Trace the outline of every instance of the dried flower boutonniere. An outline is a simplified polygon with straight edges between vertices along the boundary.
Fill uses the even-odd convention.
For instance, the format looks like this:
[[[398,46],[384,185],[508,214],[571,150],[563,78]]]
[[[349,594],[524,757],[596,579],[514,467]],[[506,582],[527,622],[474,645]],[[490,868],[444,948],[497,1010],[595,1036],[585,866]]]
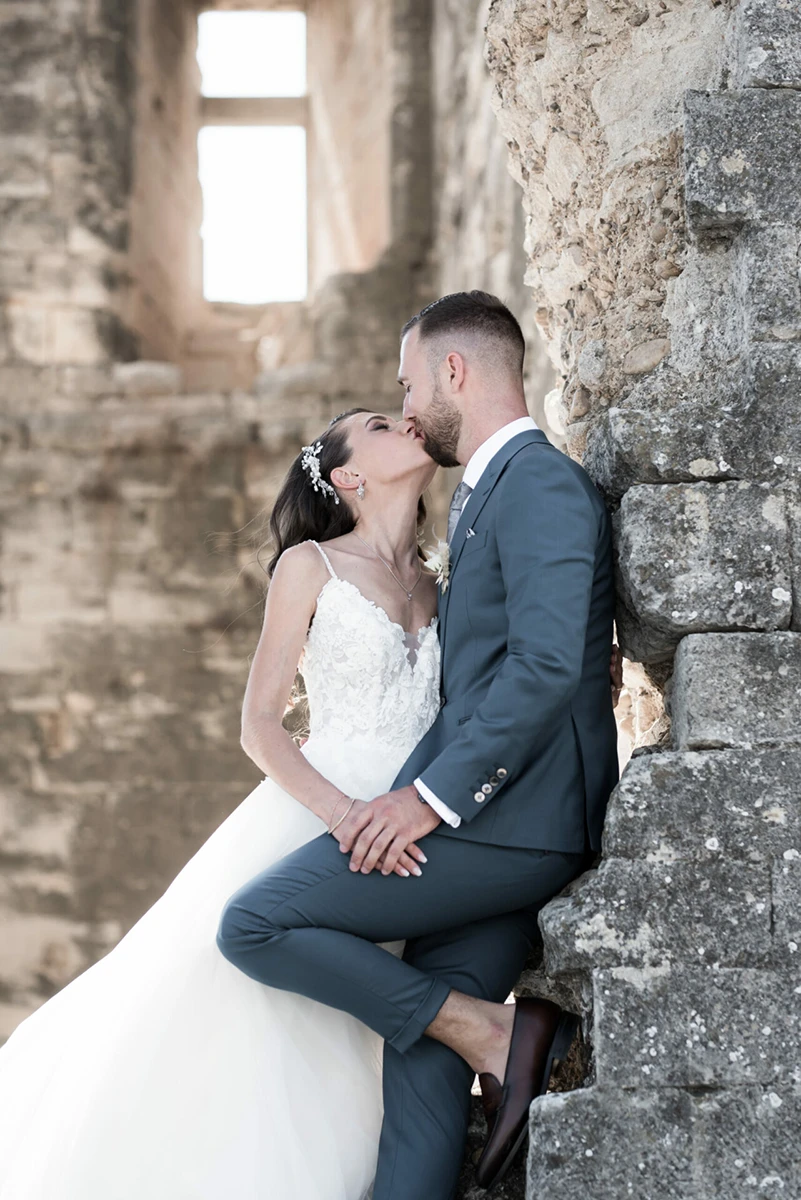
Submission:
[[[450,550],[449,543],[438,538],[436,548],[429,547],[424,550],[426,567],[437,575],[437,582],[440,586],[443,594],[447,591],[450,562]]]

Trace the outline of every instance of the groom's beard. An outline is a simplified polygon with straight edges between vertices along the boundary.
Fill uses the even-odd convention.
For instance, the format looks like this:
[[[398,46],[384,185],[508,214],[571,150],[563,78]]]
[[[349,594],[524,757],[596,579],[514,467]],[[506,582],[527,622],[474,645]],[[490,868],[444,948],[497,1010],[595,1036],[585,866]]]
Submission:
[[[416,428],[423,436],[423,447],[427,454],[440,466],[449,468],[460,466],[456,453],[462,422],[462,414],[458,408],[444,397],[438,381],[434,388],[431,401],[424,417],[415,419]]]

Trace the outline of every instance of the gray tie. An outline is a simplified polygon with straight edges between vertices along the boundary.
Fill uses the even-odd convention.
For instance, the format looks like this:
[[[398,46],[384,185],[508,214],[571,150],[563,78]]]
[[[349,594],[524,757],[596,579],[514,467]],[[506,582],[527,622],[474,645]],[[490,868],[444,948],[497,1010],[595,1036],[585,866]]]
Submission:
[[[447,533],[447,540],[450,545],[455,529],[466,499],[473,489],[462,480],[456,487],[449,509]]]

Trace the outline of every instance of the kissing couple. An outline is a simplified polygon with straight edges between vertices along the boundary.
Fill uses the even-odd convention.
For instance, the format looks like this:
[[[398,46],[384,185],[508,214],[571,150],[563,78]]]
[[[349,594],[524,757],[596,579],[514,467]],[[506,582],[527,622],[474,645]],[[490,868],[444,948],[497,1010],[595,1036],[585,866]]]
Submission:
[[[611,523],[602,497],[583,467],[551,444],[527,413],[522,378],[524,340],[516,318],[495,296],[475,291],[444,296],[408,321],[401,334],[402,420],[358,408],[339,415],[292,463],[270,517],[274,546],[264,618],[243,701],[241,746],[265,775],[115,948],[21,1022],[0,1052],[0,1199],[20,1200],[452,1200],[464,1154],[472,1083],[478,1074],[489,1133],[475,1170],[480,1186],[492,1187],[525,1145],[531,1100],[547,1089],[552,1062],[567,1055],[578,1018],[545,998],[506,1003],[538,932],[538,911],[591,863],[600,847],[606,804],[619,775],[613,706],[621,664],[612,642],[614,605]],[[423,495],[439,466],[466,468],[450,507],[447,542],[426,567],[420,543],[425,513]],[[300,747],[281,724],[299,665],[310,702],[310,736]]]

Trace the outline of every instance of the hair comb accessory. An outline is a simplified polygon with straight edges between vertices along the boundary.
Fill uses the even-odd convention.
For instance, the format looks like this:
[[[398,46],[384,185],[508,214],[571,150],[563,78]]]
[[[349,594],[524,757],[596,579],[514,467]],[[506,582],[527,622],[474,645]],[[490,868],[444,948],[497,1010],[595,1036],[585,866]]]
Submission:
[[[321,477],[319,456],[323,443],[319,442],[302,447],[301,467],[309,474],[313,489],[333,496],[335,504],[339,504],[339,498],[333,486]]]

